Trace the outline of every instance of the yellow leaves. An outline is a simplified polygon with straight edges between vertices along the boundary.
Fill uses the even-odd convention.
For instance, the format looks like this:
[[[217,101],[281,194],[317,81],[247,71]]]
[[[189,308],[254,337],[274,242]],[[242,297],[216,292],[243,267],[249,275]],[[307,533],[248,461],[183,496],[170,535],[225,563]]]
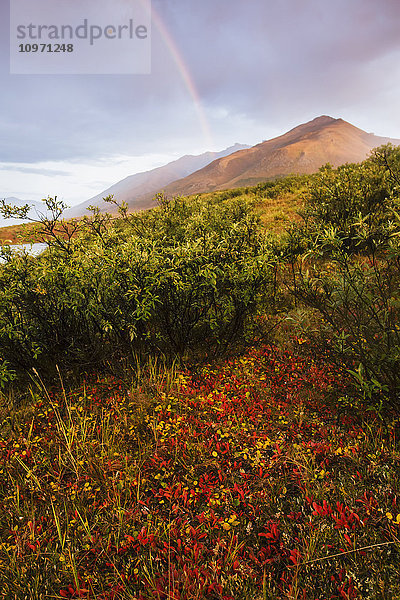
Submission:
[[[385,513],[386,518],[390,521],[396,524],[400,525],[400,514],[397,514],[396,518],[394,518],[393,514],[389,511]],[[383,513],[382,509],[379,509],[381,513],[382,511]]]
[[[45,295],[47,294],[47,290],[38,286],[32,290],[39,295]]]
[[[236,527],[240,524],[237,518],[237,514],[232,514],[229,519],[228,519],[221,523],[221,528],[225,530],[225,531],[229,531],[232,527]]]
[[[386,518],[390,521],[399,525],[400,525],[400,514],[397,514],[396,518],[395,519],[392,513],[388,511],[388,512],[385,513]]]

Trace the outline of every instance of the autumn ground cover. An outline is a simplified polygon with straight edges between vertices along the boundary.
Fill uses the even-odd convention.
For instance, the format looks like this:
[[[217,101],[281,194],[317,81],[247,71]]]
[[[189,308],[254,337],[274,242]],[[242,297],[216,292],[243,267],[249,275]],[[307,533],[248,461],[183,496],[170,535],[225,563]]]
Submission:
[[[345,376],[330,363],[328,356],[318,357],[306,341],[298,338],[288,350],[262,345],[238,357],[191,371],[158,367],[153,361],[134,385],[113,378],[89,379],[80,389],[46,391],[38,380],[25,403],[3,399],[0,441],[0,597],[14,599],[61,598],[163,600],[294,599],[311,600],[400,598],[400,576],[399,420],[356,409]]]

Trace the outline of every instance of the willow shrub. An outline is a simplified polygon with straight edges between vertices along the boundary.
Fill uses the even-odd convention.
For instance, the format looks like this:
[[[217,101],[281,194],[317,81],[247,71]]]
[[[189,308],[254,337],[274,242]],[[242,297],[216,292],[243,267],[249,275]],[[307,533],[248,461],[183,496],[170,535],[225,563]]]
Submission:
[[[3,380],[35,367],[43,373],[53,373],[56,365],[68,369],[90,369],[115,359],[132,359],[142,352],[158,352],[164,355],[191,358],[222,354],[245,338],[247,321],[256,313],[261,302],[265,305],[271,293],[275,264],[267,242],[249,205],[236,199],[220,203],[161,199],[159,208],[144,213],[112,219],[95,211],[92,217],[81,222],[73,237],[68,238],[61,222],[39,224],[37,235],[44,231],[48,249],[38,257],[4,250],[0,273],[0,350],[2,357]]]
[[[355,382],[365,401],[376,407],[384,397],[392,406],[399,407],[400,403],[400,247],[396,238],[387,243],[384,252],[374,254],[351,256],[341,247],[342,242],[338,241],[338,247],[332,251],[332,235],[329,235],[329,259],[321,260],[319,247],[317,254],[309,253],[306,261],[295,271],[296,285],[294,292],[298,300],[307,306],[317,310],[324,321],[320,330],[326,337],[326,343],[355,376]]]
[[[286,259],[291,265],[291,289],[297,300],[318,311],[324,322],[319,340],[330,346],[352,373],[364,403],[376,408],[383,402],[399,408],[400,402],[400,199],[399,193],[400,151],[390,146],[385,146],[374,151],[370,159],[359,165],[345,165],[335,170],[326,166],[314,177],[306,206],[304,226],[293,230],[288,238]]]

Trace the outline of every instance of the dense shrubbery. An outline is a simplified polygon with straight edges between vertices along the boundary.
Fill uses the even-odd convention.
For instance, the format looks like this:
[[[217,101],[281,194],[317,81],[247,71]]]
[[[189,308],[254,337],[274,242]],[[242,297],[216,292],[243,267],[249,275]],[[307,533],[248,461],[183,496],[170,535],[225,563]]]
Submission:
[[[318,311],[328,327],[325,342],[330,344],[343,362],[353,369],[364,402],[381,403],[383,396],[394,405],[399,405],[400,377],[400,219],[398,214],[399,194],[400,153],[397,149],[387,146],[376,150],[370,159],[359,165],[345,165],[334,171],[329,165],[320,170],[311,183],[305,211],[305,225],[293,229],[288,241],[286,258],[290,257],[292,268],[292,290],[297,299]]]
[[[284,177],[280,177],[263,182],[261,182],[254,186],[248,186],[214,192],[214,196],[218,198],[219,201],[246,196],[260,200],[261,198],[263,200],[267,198],[275,199],[284,194],[296,192],[301,188],[309,183],[310,179],[310,175],[292,175]]]
[[[84,369],[97,366],[114,358],[132,358],[136,352],[160,352],[168,356],[195,356],[222,353],[244,336],[246,321],[256,311],[261,294],[266,298],[273,272],[273,258],[267,247],[266,240],[248,204],[237,200],[222,203],[176,200],[169,202],[162,200],[157,210],[127,217],[123,210],[121,219],[113,220],[95,211],[93,218],[82,221],[77,236],[66,235],[59,220],[40,224],[49,248],[40,257],[4,252],[5,263],[0,268],[0,348],[5,366],[18,371],[40,366],[41,372],[52,371],[55,365]]]
[[[375,406],[384,401],[398,407],[400,383],[400,218],[399,214],[400,150],[389,145],[378,149],[364,163],[333,168],[327,165],[314,176],[294,177],[192,199],[167,200],[160,195],[158,209],[128,216],[123,207],[117,220],[94,210],[92,217],[69,225],[60,221],[61,206],[51,199],[48,206],[53,217],[41,222],[39,229],[50,248],[38,258],[3,251],[5,262],[0,269],[0,349],[3,357],[0,374],[3,385],[16,373],[40,367],[41,372],[52,372],[56,364],[67,369],[91,369],[108,362],[136,360],[137,353],[196,358],[222,355],[246,338],[253,315],[277,303],[283,316],[293,302],[301,311],[311,309],[325,322],[316,326],[314,340],[333,353],[342,365],[353,371],[362,402]],[[306,193],[302,224],[293,226],[287,237],[266,237],[251,207],[255,204],[259,213],[263,200]],[[281,278],[277,277],[277,262],[282,263]],[[290,292],[282,302],[283,284]]]

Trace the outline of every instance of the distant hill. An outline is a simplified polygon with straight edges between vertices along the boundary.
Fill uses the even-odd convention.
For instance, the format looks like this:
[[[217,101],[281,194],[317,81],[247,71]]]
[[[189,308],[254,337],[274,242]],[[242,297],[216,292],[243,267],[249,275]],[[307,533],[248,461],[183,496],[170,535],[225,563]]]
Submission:
[[[65,212],[65,218],[78,217],[87,214],[87,210],[90,205],[98,206],[103,211],[112,211],[112,205],[103,202],[103,198],[111,194],[119,202],[126,201],[131,211],[139,210],[153,206],[152,200],[155,194],[172,182],[180,179],[202,168],[213,161],[242,149],[249,148],[249,146],[236,144],[220,152],[207,152],[200,155],[187,155],[165,165],[154,169],[129,176],[97,195]]]
[[[199,155],[187,155],[158,168],[132,175],[122,180],[90,199],[64,212],[66,218],[80,217],[86,214],[90,205],[98,206],[102,211],[112,212],[114,207],[104,202],[103,198],[112,194],[118,202],[127,202],[130,211],[151,208],[154,204],[153,198],[157,192],[165,191],[168,197],[180,195],[185,196],[200,193],[254,185],[260,182],[293,174],[307,174],[315,172],[323,165],[329,162],[335,167],[348,162],[359,162],[365,159],[373,148],[389,142],[400,146],[400,140],[377,136],[366,132],[341,119],[337,119],[327,116],[321,116],[309,122],[300,125],[280,136],[251,147],[244,145],[236,144],[220,152],[209,152]],[[39,202],[27,202],[34,207],[32,215],[43,211],[43,204]],[[16,198],[7,198],[8,203],[22,205],[27,203]],[[6,221],[0,217],[0,226],[21,222],[13,219]]]
[[[348,162],[360,162],[366,158],[372,149],[386,143],[391,142],[395,145],[400,145],[400,140],[375,136],[360,129],[341,119],[337,119],[327,116],[321,116],[307,123],[298,126],[283,135],[261,143],[249,149],[245,149],[216,160],[192,174],[165,187],[166,196],[188,195],[205,192],[252,185],[262,181],[292,174],[307,174],[315,172],[323,165],[329,162],[335,167]]]
[[[32,218],[37,218],[41,214],[45,212],[45,203],[41,202],[26,200],[22,200],[18,198],[14,197],[7,197],[0,195],[0,199],[5,201],[9,205],[21,207],[27,205],[31,206],[31,210],[28,215]],[[0,214],[0,227],[9,226],[17,224],[21,224],[23,221],[14,218],[6,219]]]

